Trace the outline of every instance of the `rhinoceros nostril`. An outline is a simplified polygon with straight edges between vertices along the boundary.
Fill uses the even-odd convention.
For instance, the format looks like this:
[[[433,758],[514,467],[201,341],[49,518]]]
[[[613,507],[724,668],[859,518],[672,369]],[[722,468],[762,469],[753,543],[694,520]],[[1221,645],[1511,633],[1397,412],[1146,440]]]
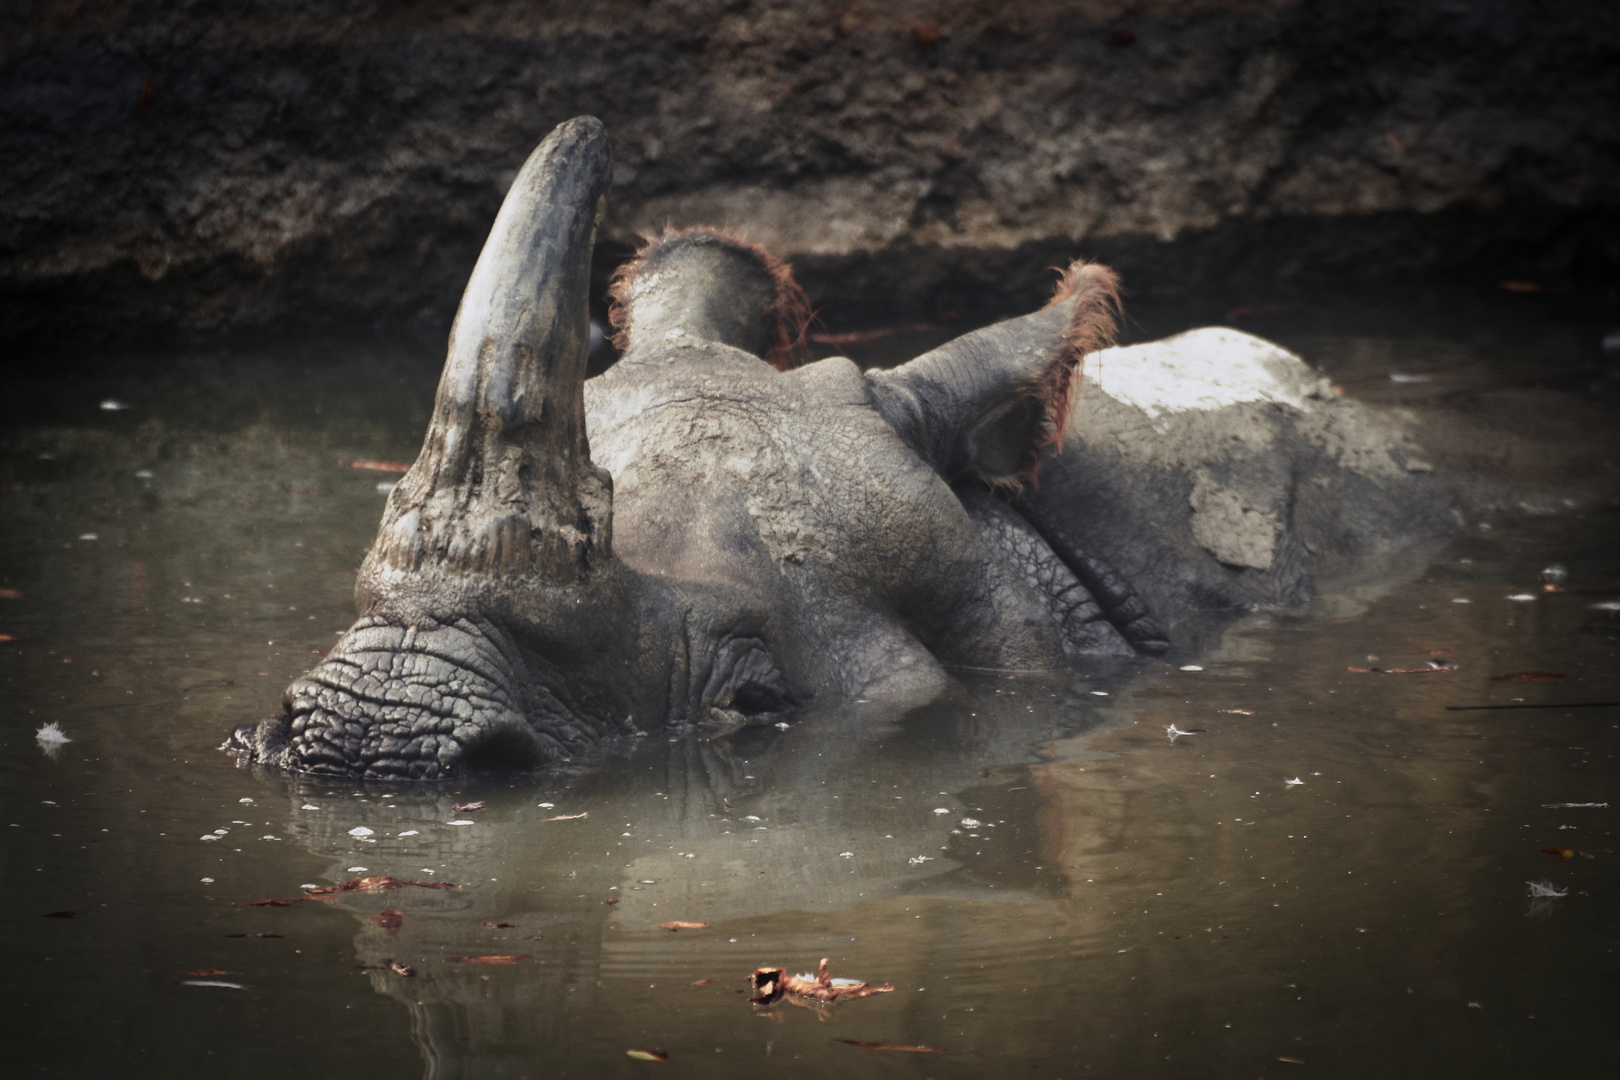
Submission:
[[[485,738],[466,748],[460,758],[459,765],[466,770],[490,771],[529,770],[544,764],[545,756],[537,739],[530,733],[510,726],[495,731]]]

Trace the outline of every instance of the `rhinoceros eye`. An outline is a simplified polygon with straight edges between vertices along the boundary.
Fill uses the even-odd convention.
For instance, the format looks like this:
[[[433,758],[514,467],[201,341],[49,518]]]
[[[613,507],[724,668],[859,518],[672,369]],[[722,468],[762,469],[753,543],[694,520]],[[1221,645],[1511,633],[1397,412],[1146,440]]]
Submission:
[[[726,710],[750,716],[783,711],[799,704],[774,657],[763,640],[753,636],[732,636],[723,640],[717,647],[709,681],[704,696],[709,707],[716,710]]]

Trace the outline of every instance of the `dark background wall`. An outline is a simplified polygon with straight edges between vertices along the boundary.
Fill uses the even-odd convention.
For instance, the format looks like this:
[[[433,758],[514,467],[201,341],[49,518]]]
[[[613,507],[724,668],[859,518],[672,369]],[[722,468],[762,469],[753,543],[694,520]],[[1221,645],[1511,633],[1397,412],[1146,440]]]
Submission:
[[[1599,0],[1079,0],[835,0],[698,0],[520,3],[513,0],[0,0],[0,341],[225,334],[263,327],[448,318],[506,186],[529,150],[559,120],[590,112],[607,123],[618,158],[601,259],[603,275],[641,231],[670,222],[732,224],[791,259],[831,323],[1021,302],[1044,286],[1046,266],[1080,253],[1113,262],[1137,295],[1291,277],[1433,274],[1611,280],[1620,270],[1620,5]]]

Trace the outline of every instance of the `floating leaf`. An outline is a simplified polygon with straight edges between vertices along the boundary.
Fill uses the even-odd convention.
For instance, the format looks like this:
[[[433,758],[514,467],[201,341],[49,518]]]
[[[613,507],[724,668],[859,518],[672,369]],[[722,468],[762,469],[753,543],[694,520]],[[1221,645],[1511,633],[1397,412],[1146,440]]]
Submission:
[[[660,1050],[638,1049],[630,1049],[626,1051],[628,1057],[638,1060],[657,1062],[666,1062],[670,1059],[668,1052]]]
[[[452,808],[453,812],[468,812],[482,810],[486,808],[486,803],[483,800],[466,803],[455,803]]]
[[[1563,681],[1566,676],[1562,673],[1534,670],[1509,673],[1490,678],[1491,682],[1552,682]]]
[[[369,892],[399,889],[409,887],[432,889],[458,889],[461,885],[448,882],[421,882],[408,879],[400,879],[385,875],[372,875],[352,879],[344,884],[305,891],[307,899],[329,899],[339,894],[353,892]]]
[[[511,966],[522,960],[530,958],[530,954],[511,954],[509,955],[492,955],[445,957],[443,962],[493,966]]]
[[[691,930],[707,928],[709,924],[700,922],[678,921],[670,921],[657,924],[659,928],[667,929],[673,932],[681,930]]]
[[[874,1050],[925,1053],[948,1053],[942,1049],[918,1045],[907,1045],[873,1042],[850,1039],[837,1039],[833,1041],[862,1048]]]
[[[506,929],[515,928],[515,924],[486,920],[482,923],[484,927],[494,929]]]
[[[1542,852],[1556,856],[1562,862],[1566,862],[1572,859],[1576,853],[1574,849],[1558,847],[1543,847]]]
[[[22,595],[20,591],[14,588],[0,588],[0,599],[10,599],[14,600],[21,599]]]
[[[711,985],[713,984],[714,980],[710,978],[704,978],[692,982],[688,985],[695,988]]]
[[[403,925],[404,913],[389,906],[370,918],[369,922],[380,927],[392,938],[397,938]]]
[[[608,898],[603,901],[603,904],[611,906],[620,903],[619,898]]]
[[[548,822],[574,820],[586,818],[589,812],[582,812],[582,813],[571,815],[559,815],[543,819]]]
[[[0,644],[11,643],[21,640],[18,636],[4,633],[0,633]]]
[[[749,982],[759,993],[750,999],[752,1003],[768,1005],[778,1000],[786,993],[821,1001],[830,1002],[847,998],[854,999],[890,992],[895,989],[892,983],[879,987],[870,986],[867,982],[850,983],[842,979],[837,986],[830,975],[829,960],[825,957],[820,961],[815,979],[788,974],[784,968],[758,968],[749,977]]]

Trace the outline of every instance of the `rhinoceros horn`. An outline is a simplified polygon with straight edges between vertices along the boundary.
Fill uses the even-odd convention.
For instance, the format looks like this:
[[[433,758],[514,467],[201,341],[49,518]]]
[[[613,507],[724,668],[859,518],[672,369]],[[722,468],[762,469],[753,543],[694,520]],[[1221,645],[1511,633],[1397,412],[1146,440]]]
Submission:
[[[418,460],[393,492],[361,579],[373,586],[403,582],[415,571],[480,579],[491,585],[520,578],[562,587],[586,582],[611,559],[611,477],[590,461],[582,394],[589,341],[588,305],[589,263],[611,173],[611,156],[602,124],[586,116],[561,125],[530,155],[512,185],[466,287],[452,330],[431,424]]]

